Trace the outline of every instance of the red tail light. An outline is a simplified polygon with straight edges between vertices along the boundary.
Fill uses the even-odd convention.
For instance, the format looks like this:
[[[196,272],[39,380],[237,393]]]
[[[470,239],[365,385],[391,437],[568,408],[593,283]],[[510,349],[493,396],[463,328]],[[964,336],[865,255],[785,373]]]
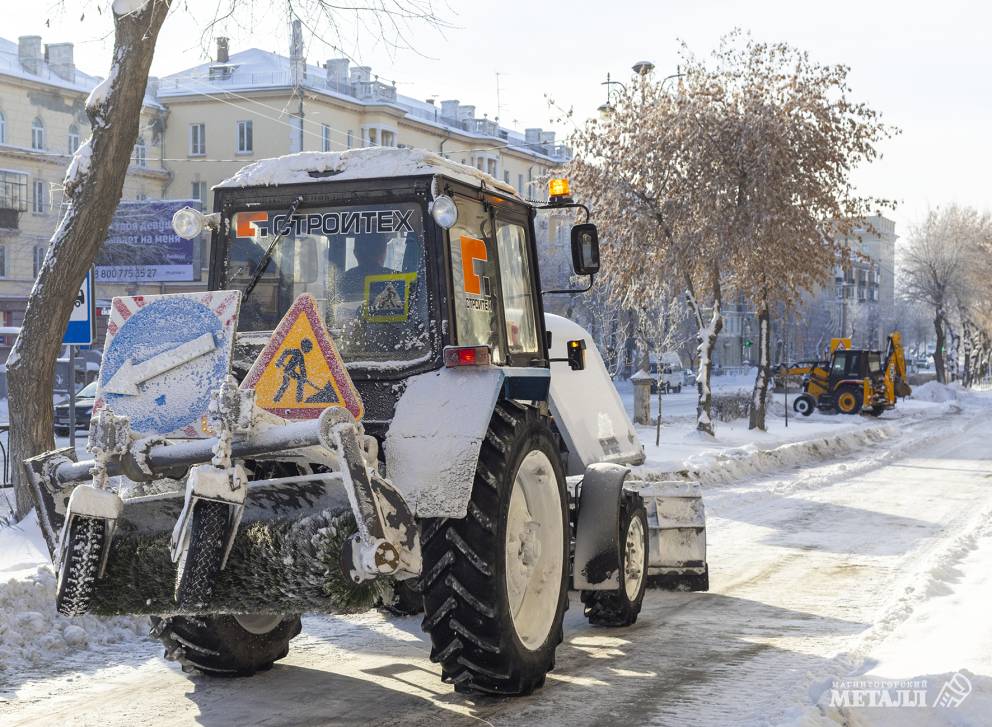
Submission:
[[[464,347],[446,347],[443,352],[443,359],[446,367],[472,366],[487,366],[491,364],[491,352],[489,346],[484,346]]]

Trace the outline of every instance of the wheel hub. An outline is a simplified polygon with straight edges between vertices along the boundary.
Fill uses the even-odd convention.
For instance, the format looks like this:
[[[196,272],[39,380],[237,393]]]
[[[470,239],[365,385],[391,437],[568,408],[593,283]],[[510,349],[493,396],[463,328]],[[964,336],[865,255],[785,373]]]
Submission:
[[[544,452],[535,449],[524,458],[515,476],[507,514],[505,556],[506,588],[512,623],[520,641],[530,650],[538,649],[546,640],[555,616],[560,595],[564,536],[562,523],[560,494],[552,465]]]
[[[634,517],[630,522],[627,532],[625,548],[624,569],[624,587],[629,600],[634,601],[639,593],[644,575],[644,530],[640,518]]]

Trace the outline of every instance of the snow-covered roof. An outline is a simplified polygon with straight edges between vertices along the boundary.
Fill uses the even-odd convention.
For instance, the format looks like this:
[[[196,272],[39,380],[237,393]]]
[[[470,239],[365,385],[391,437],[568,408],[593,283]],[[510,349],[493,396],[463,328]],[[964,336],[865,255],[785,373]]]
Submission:
[[[0,38],[0,76],[7,76],[27,80],[62,89],[88,94],[101,82],[102,78],[84,73],[76,68],[71,81],[61,77],[55,73],[47,62],[42,59],[38,74],[32,73],[21,64],[19,57],[17,43],[4,38]],[[146,92],[143,105],[160,109],[164,108],[154,97],[150,96]]]
[[[207,62],[177,73],[161,77],[157,93],[159,99],[166,100],[177,97],[288,88],[294,85],[294,77],[291,58],[273,52],[252,48],[230,55],[226,63]],[[404,114],[408,118],[424,124],[454,130],[461,135],[489,140],[493,138],[502,139],[508,146],[536,156],[546,157],[552,162],[562,161],[553,151],[540,144],[529,144],[521,133],[483,119],[478,119],[493,133],[482,133],[459,126],[454,126],[441,116],[437,106],[397,93],[395,87],[378,80],[370,80],[362,84],[366,92],[361,97],[354,95],[352,85],[339,86],[327,80],[327,70],[312,64],[307,64],[302,84],[308,91],[360,105],[389,106]]]
[[[302,152],[256,162],[244,167],[232,177],[218,184],[214,188],[229,188],[280,185],[348,180],[389,178],[411,176],[442,175],[478,187],[485,187],[519,199],[519,195],[513,187],[475,168],[448,160],[434,153],[420,149],[381,147],[368,147],[339,152]]]

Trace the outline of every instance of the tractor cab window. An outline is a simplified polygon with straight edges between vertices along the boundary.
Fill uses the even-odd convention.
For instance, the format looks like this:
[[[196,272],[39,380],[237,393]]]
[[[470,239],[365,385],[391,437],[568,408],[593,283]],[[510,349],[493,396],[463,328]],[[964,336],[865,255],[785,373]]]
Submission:
[[[226,286],[244,290],[264,257],[266,249],[284,229],[288,233],[273,247],[272,256],[252,293],[242,302],[239,329],[245,331],[272,331],[300,293],[311,293],[316,299],[324,319],[345,362],[379,363],[408,361],[425,357],[430,351],[428,306],[422,218],[419,206],[410,202],[301,209],[286,226],[285,210],[235,212],[230,221],[231,242],[226,263]]]
[[[850,376],[857,377],[861,377],[861,360],[862,352],[856,351],[837,351],[834,355],[833,364],[831,370],[831,376],[836,377],[845,377]]]
[[[877,352],[870,352],[868,355],[868,365],[869,373],[875,375],[881,374],[882,370],[882,366],[880,354]]]
[[[498,313],[495,294],[499,279],[490,218],[480,202],[457,197],[458,216],[456,224],[449,231],[449,248],[453,286],[453,299],[457,345],[462,346],[489,345],[494,363],[503,363],[499,334]]]
[[[510,353],[536,353],[538,349],[538,337],[535,319],[535,301],[532,287],[531,266],[529,261],[526,230],[521,224],[497,221],[497,243],[507,340]]]

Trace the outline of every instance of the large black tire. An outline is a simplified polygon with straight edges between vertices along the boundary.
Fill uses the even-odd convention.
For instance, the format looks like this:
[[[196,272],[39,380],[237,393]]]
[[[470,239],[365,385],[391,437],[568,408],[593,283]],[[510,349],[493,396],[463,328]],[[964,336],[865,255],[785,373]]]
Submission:
[[[290,640],[301,632],[301,622],[299,614],[274,619],[272,628],[259,628],[246,617],[241,617],[251,630],[234,616],[228,615],[212,616],[189,616],[151,617],[151,634],[164,643],[166,659],[179,662],[185,672],[199,671],[211,676],[247,676],[271,668],[272,664],[288,654]]]
[[[546,673],[553,668],[556,648],[562,640],[562,622],[567,605],[568,541],[567,499],[560,450],[546,418],[531,407],[508,402],[498,402],[480,451],[467,518],[459,519],[433,519],[425,521],[421,530],[423,556],[424,630],[430,634],[432,643],[431,660],[442,665],[442,679],[460,691],[476,691],[500,695],[527,695],[544,684]],[[537,450],[551,463],[553,482],[560,503],[562,564],[555,612],[542,642],[530,648],[523,643],[511,616],[506,554],[509,503],[517,472],[526,457]]]
[[[423,594],[418,578],[406,580],[394,582],[392,592],[391,599],[382,603],[382,608],[390,613],[399,616],[412,616],[424,612]]]
[[[793,402],[793,408],[795,412],[804,416],[810,416],[816,408],[816,400],[810,395],[806,393],[799,394]]]
[[[857,414],[861,411],[863,403],[863,392],[854,386],[848,385],[840,387],[837,391],[835,397],[835,407],[837,412],[846,415],[853,415]]]
[[[646,510],[641,497],[636,492],[624,491],[622,495],[620,514],[620,549],[621,555],[620,588],[615,591],[582,591],[581,599],[585,607],[584,612],[590,623],[598,626],[621,627],[631,625],[635,623],[642,606],[648,576],[649,538]],[[625,585],[625,576],[628,571],[628,557],[630,549],[628,539],[631,535],[632,523],[636,520],[640,522],[640,549],[642,562],[633,566],[635,570],[639,566],[640,581],[632,598]]]
[[[59,566],[56,588],[56,605],[59,613],[66,616],[75,616],[84,614],[89,610],[89,606],[100,565],[106,536],[106,520],[75,515],[72,520],[68,534],[69,541],[68,550],[65,557]]]
[[[178,565],[176,580],[176,601],[180,608],[194,610],[208,605],[211,593],[221,569],[225,536],[227,531],[229,506],[221,502],[200,500],[193,506],[188,547]]]

